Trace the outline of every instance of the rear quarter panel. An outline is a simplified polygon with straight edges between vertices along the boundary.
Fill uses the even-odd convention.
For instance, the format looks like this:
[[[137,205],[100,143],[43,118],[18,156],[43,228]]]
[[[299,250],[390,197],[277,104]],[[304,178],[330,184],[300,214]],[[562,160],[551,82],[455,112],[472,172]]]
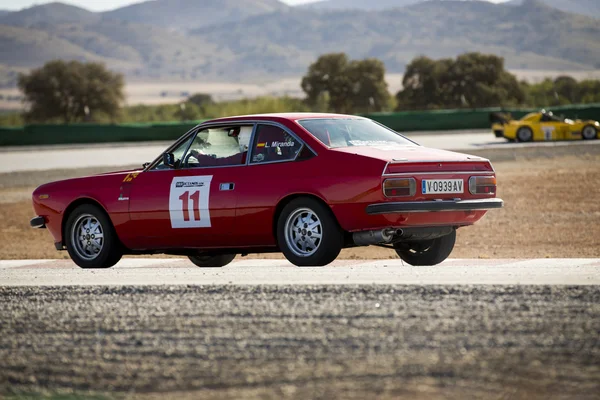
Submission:
[[[511,123],[504,125],[504,137],[508,139],[515,140],[516,138],[516,133],[519,128],[521,124],[515,121],[511,121]]]
[[[346,205],[350,203],[359,205],[366,204],[376,199],[380,190],[380,177],[386,162],[368,157],[343,154],[322,150],[317,157],[304,161],[251,165],[247,167],[248,176],[236,183],[236,190],[239,195],[236,213],[237,227],[232,235],[230,246],[264,246],[275,245],[275,229],[277,221],[277,214],[285,203],[295,197],[307,195],[316,197],[328,205],[332,210],[343,229],[348,230],[353,226],[352,221],[356,216],[347,212]]]

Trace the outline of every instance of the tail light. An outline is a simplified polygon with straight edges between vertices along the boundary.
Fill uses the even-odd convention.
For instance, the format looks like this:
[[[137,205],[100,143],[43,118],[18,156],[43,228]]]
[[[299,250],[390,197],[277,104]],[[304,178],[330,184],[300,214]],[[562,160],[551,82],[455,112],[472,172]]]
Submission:
[[[383,189],[385,197],[407,197],[414,196],[416,192],[416,182],[414,178],[396,178],[392,179],[386,179],[383,184]]]
[[[496,177],[492,176],[474,176],[469,179],[469,190],[471,194],[496,194]]]

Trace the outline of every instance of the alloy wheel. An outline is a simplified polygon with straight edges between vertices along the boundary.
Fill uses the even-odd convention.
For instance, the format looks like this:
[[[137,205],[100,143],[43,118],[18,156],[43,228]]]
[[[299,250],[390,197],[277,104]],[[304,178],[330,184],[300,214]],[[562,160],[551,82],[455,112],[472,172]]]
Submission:
[[[72,234],[72,242],[74,245],[74,249],[78,256],[86,260],[94,260],[99,254],[101,252],[104,245],[104,233],[103,228],[99,220],[91,214],[81,214],[73,225]]]
[[[322,241],[323,235],[323,227],[321,221],[314,211],[308,208],[299,208],[290,214],[286,221],[284,230],[286,243],[291,251],[296,255],[302,257],[308,257],[314,254],[318,249]]]

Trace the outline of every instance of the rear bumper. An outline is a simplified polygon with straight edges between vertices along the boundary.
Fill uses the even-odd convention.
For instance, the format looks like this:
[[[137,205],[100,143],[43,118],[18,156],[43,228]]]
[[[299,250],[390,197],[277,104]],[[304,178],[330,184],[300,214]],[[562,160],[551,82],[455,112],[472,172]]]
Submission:
[[[503,200],[496,198],[492,199],[461,200],[439,201],[400,202],[380,203],[368,205],[365,212],[369,215],[374,215],[394,213],[436,212],[447,211],[462,211],[485,210],[503,208]]]
[[[37,216],[30,220],[30,224],[32,228],[46,228],[45,221],[45,220],[43,217]]]
[[[495,137],[500,138],[504,137],[504,130],[501,130],[497,129],[493,131],[495,136]]]

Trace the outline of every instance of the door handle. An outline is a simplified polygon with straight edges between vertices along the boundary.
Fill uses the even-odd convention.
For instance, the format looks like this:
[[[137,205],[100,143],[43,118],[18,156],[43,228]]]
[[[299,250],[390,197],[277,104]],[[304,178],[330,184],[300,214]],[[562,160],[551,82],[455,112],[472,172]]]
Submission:
[[[235,183],[221,183],[220,186],[220,191],[230,191],[234,190],[235,185],[233,184]]]

